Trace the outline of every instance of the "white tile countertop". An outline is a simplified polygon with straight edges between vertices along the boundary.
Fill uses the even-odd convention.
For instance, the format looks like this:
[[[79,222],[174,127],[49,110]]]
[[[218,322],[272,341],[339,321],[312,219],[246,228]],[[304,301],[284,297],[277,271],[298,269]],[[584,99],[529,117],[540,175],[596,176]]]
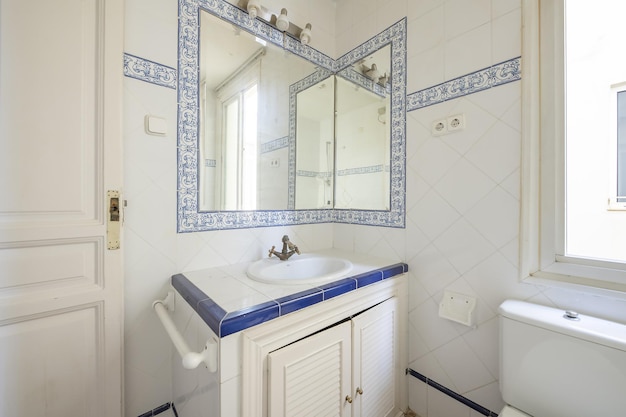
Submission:
[[[223,337],[247,328],[363,287],[407,272],[409,266],[404,263],[345,251],[331,249],[315,252],[315,254],[349,260],[353,266],[349,272],[336,280],[322,284],[296,285],[272,284],[255,281],[246,275],[250,262],[181,273],[172,276],[171,284],[218,336]]]

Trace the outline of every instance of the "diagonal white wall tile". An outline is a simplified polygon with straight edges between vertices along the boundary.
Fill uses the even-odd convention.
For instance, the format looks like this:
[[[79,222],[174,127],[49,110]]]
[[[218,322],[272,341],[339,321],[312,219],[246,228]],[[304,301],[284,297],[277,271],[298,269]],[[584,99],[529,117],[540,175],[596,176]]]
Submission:
[[[429,246],[413,258],[408,261],[409,269],[415,274],[422,285],[431,296],[434,295],[453,282],[461,275],[458,272],[444,255],[434,246]]]
[[[476,355],[462,337],[459,337],[434,351],[434,355],[445,372],[452,379],[460,394],[462,394],[494,381],[495,379],[482,362]]]
[[[484,260],[474,268],[467,272],[464,277],[485,302],[495,311],[504,300],[509,298],[522,299],[526,299],[538,293],[539,289],[535,286],[519,282],[518,269],[499,253],[495,253],[488,258]]]
[[[472,207],[490,191],[497,185],[490,177],[466,160],[461,158],[446,174],[435,186],[436,191],[453,207],[460,213],[463,214]]]
[[[449,229],[444,232],[439,238],[434,241],[435,245],[443,255],[455,268],[461,274],[463,274],[475,266],[489,257],[494,252],[495,247],[482,237],[479,232],[475,229],[464,219],[460,219]]]
[[[420,147],[418,152],[407,161],[407,164],[425,180],[428,184],[433,185],[452,167],[459,161],[460,155],[437,138],[430,138]]]
[[[499,183],[519,167],[520,159],[520,137],[519,133],[504,123],[496,123],[484,136],[466,155],[467,159],[492,178],[495,182]]]
[[[514,198],[500,187],[496,187],[480,201],[466,213],[465,219],[497,248],[499,248],[507,243],[518,234],[519,205],[519,201]]]
[[[431,189],[409,212],[407,217],[412,220],[427,237],[432,240],[436,238],[453,224],[457,220],[460,218],[460,214],[436,192]]]

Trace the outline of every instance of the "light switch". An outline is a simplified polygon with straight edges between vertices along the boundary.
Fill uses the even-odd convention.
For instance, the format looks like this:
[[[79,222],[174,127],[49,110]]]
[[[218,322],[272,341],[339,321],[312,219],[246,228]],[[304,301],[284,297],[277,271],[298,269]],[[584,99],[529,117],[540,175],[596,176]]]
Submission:
[[[162,136],[166,135],[167,131],[167,124],[164,118],[149,115],[145,115],[145,129],[147,134],[154,135]]]

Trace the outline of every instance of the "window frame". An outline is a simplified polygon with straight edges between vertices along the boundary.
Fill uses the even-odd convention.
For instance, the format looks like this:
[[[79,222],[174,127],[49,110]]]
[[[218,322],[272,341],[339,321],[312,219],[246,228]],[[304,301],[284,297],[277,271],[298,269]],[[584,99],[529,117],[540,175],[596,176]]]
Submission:
[[[610,120],[616,120],[612,130],[612,141],[610,149],[610,157],[616,162],[609,168],[609,193],[608,210],[615,211],[622,211],[626,210],[626,195],[620,196],[618,190],[619,178],[619,140],[618,136],[619,132],[618,125],[619,125],[618,118],[618,95],[621,93],[626,94],[626,81],[611,86],[611,92],[610,96],[612,113]],[[626,171],[626,166],[621,168]]]
[[[565,256],[565,180],[565,112],[563,100],[557,99],[565,95],[564,72],[564,0],[522,0],[522,136],[520,236],[520,279],[525,282],[586,290],[626,298],[626,264],[592,259]]]

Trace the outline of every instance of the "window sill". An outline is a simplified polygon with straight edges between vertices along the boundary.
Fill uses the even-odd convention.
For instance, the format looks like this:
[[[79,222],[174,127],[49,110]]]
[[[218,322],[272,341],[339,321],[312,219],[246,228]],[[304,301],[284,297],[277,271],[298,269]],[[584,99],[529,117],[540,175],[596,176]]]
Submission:
[[[559,287],[616,298],[626,299],[626,265],[619,263],[602,262],[591,260],[558,256],[557,261],[541,270],[532,273],[522,281],[529,283]]]

